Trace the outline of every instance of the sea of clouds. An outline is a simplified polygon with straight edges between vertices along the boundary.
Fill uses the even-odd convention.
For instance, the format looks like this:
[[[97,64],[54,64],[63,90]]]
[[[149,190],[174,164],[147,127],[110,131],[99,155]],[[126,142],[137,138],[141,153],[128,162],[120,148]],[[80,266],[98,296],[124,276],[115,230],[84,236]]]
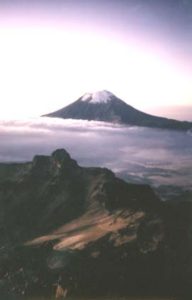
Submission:
[[[65,148],[78,163],[83,166],[100,166],[109,168],[125,179],[132,182],[148,183],[154,186],[175,186],[184,189],[191,189],[192,185],[192,134],[184,132],[138,127],[128,127],[115,124],[93,121],[73,120],[69,119],[67,120],[48,118],[39,118],[27,120],[5,120],[0,121],[0,162],[13,162],[30,161],[37,154],[49,154],[58,148]]]

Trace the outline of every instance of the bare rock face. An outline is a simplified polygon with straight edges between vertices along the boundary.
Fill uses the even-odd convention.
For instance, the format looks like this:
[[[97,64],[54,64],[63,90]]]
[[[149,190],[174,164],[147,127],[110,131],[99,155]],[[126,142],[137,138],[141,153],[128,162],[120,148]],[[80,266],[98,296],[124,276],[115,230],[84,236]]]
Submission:
[[[191,284],[191,238],[190,234],[191,222],[191,201],[178,201],[174,203],[167,203],[161,202],[149,186],[129,184],[118,178],[109,170],[102,168],[81,168],[64,149],[58,149],[50,156],[35,156],[32,162],[21,164],[0,164],[0,291],[6,295],[54,295],[56,288],[60,287],[70,295],[93,296],[100,295],[105,296],[116,295],[120,296],[137,294],[142,295],[175,295],[190,294]]]

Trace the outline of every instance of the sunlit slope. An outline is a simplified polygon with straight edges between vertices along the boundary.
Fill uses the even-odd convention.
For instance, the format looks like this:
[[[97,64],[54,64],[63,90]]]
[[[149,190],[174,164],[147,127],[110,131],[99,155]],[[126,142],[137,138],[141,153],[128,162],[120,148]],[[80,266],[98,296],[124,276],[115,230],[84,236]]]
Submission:
[[[32,162],[20,164],[0,164],[0,274],[1,278],[0,287],[0,295],[18,294],[23,295],[53,295],[58,282],[72,295],[103,296],[126,295],[173,295],[191,292],[190,269],[190,258],[191,240],[189,232],[191,227],[191,201],[179,201],[169,204],[160,201],[151,188],[147,185],[129,184],[118,178],[108,169],[100,168],[84,168],[79,166],[65,150],[60,149],[55,151],[51,156],[36,155]],[[188,263],[183,265],[183,259]]]

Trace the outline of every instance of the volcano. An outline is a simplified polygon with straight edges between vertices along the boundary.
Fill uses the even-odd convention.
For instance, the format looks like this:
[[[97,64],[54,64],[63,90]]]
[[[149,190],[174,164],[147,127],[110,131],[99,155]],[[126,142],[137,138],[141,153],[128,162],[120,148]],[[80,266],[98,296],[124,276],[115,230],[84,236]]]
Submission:
[[[74,119],[91,120],[109,122],[122,124],[126,125],[168,129],[183,130],[190,130],[192,127],[192,123],[185,121],[180,121],[151,115],[138,110],[133,107],[129,105],[107,90],[105,90],[92,93],[87,93],[82,96],[77,100],[71,104],[65,107],[51,113],[42,116],[61,118],[66,119]]]

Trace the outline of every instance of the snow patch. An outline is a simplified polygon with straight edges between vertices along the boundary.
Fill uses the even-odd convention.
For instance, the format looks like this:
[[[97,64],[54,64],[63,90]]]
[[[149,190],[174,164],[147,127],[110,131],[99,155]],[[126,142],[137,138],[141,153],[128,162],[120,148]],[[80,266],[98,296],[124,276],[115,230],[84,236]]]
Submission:
[[[87,93],[80,99],[83,101],[89,101],[89,103],[106,103],[110,101],[111,101],[111,97],[114,95],[108,91],[104,91],[106,90],[102,91],[101,91],[93,93]]]
[[[92,99],[92,94],[90,93],[86,93],[86,95],[85,93],[81,99],[81,101],[86,101],[90,99],[91,97]]]

